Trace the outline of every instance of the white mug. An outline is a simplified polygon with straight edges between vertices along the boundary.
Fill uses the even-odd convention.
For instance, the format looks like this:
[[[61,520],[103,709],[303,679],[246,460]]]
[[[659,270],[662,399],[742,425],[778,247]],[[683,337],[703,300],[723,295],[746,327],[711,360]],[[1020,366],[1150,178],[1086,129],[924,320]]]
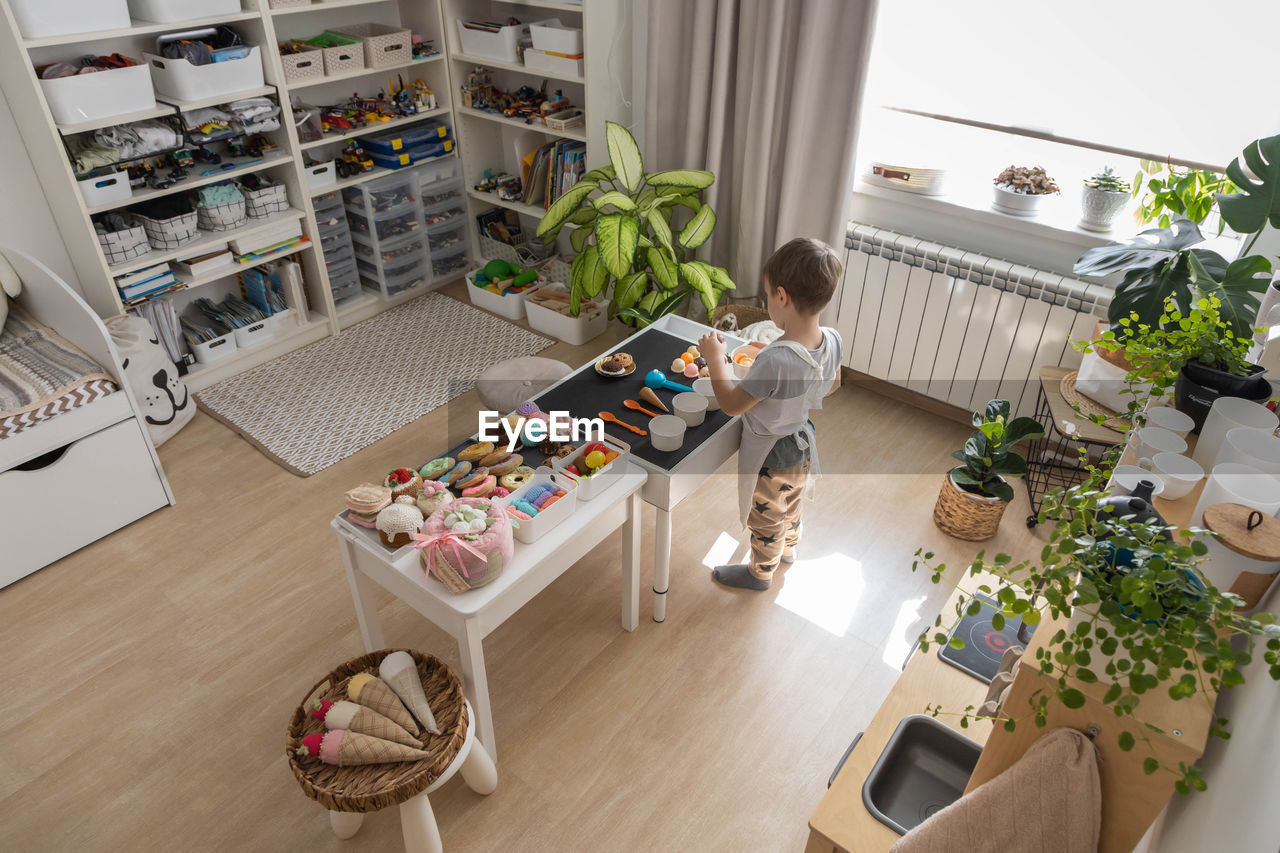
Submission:
[[[1118,465],[1113,469],[1109,487],[1110,493],[1114,495],[1131,495],[1141,482],[1145,480],[1153,484],[1153,496],[1163,496],[1167,484],[1161,476],[1136,465]]]
[[[1162,497],[1167,500],[1178,500],[1186,496],[1204,476],[1204,472],[1200,465],[1188,457],[1170,452],[1159,452],[1149,458],[1139,460],[1138,465],[1141,469],[1147,470],[1160,477],[1164,485]]]
[[[1157,453],[1166,452],[1182,454],[1187,448],[1186,442],[1174,432],[1158,427],[1144,427],[1132,432],[1130,441],[1136,456],[1138,460],[1149,459]]]
[[[1154,406],[1146,410],[1146,425],[1165,429],[1175,433],[1184,440],[1194,426],[1194,421],[1191,417],[1176,409],[1164,406]]]

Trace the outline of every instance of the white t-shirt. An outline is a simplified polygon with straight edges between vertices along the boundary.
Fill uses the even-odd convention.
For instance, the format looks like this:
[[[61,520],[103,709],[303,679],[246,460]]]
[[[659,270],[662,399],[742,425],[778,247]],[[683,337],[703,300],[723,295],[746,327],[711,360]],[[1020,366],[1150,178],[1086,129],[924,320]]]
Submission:
[[[747,375],[738,385],[758,402],[742,416],[749,419],[758,432],[770,432],[770,425],[793,422],[796,426],[777,442],[764,467],[785,468],[800,464],[808,454],[797,443],[797,433],[808,417],[809,408],[805,400],[809,393],[812,370],[797,353],[785,347],[770,345],[761,350]],[[818,397],[825,395],[838,377],[842,359],[843,340],[834,329],[824,327],[823,344],[807,352],[822,369],[821,386]]]

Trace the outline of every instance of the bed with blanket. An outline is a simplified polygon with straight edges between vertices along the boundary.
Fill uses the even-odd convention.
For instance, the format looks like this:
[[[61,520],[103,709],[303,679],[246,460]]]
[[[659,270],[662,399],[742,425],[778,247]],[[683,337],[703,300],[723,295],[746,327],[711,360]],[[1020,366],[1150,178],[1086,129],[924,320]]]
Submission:
[[[136,403],[124,380],[123,365],[104,325],[78,294],[48,268],[17,250],[0,247],[0,279],[7,285],[21,281],[21,294],[8,302],[8,315],[0,332],[0,531],[4,557],[0,562],[1,588],[174,501]],[[74,509],[68,524],[67,505]]]

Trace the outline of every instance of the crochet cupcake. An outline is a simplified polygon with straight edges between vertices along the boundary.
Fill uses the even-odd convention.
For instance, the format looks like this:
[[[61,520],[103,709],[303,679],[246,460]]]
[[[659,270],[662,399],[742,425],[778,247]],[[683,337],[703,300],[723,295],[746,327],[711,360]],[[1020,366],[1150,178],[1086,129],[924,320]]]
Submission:
[[[425,517],[429,517],[435,511],[454,499],[448,487],[443,483],[433,480],[425,480],[422,489],[416,499],[417,506]]]
[[[423,513],[418,508],[413,497],[406,494],[396,498],[393,503],[380,511],[376,519],[376,528],[383,545],[390,548],[398,548],[411,543],[414,534],[420,530],[424,522]]]
[[[390,472],[384,481],[384,485],[391,490],[393,499],[406,495],[412,498],[416,498],[422,488],[423,480],[421,476],[417,471],[407,468],[397,468]]]

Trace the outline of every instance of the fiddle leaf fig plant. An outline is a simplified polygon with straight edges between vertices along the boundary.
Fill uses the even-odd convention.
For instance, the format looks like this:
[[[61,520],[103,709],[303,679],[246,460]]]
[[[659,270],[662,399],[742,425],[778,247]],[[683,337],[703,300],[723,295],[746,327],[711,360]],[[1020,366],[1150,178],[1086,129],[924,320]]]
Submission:
[[[952,478],[960,488],[971,493],[1010,502],[1014,496],[1013,488],[1001,477],[1025,475],[1028,465],[1023,457],[1011,451],[1012,447],[1023,440],[1044,437],[1043,427],[1034,418],[1022,417],[1010,419],[1010,403],[1005,400],[993,400],[988,403],[984,412],[973,414],[972,423],[976,430],[967,441],[963,449],[952,452],[951,456],[964,464],[951,470]]]
[[[695,295],[702,303],[708,320],[725,292],[736,288],[726,269],[692,258],[692,253],[709,239],[717,223],[715,211],[701,200],[701,192],[715,182],[714,173],[698,170],[673,170],[645,173],[641,152],[632,134],[622,125],[606,122],[606,138],[610,165],[589,171],[552,205],[538,225],[536,234],[550,244],[566,226],[576,226],[569,236],[575,255],[570,274],[570,311],[577,316],[583,299],[594,299],[613,285],[610,313],[639,329],[676,310]],[[681,207],[690,212],[679,228],[672,221]]]

